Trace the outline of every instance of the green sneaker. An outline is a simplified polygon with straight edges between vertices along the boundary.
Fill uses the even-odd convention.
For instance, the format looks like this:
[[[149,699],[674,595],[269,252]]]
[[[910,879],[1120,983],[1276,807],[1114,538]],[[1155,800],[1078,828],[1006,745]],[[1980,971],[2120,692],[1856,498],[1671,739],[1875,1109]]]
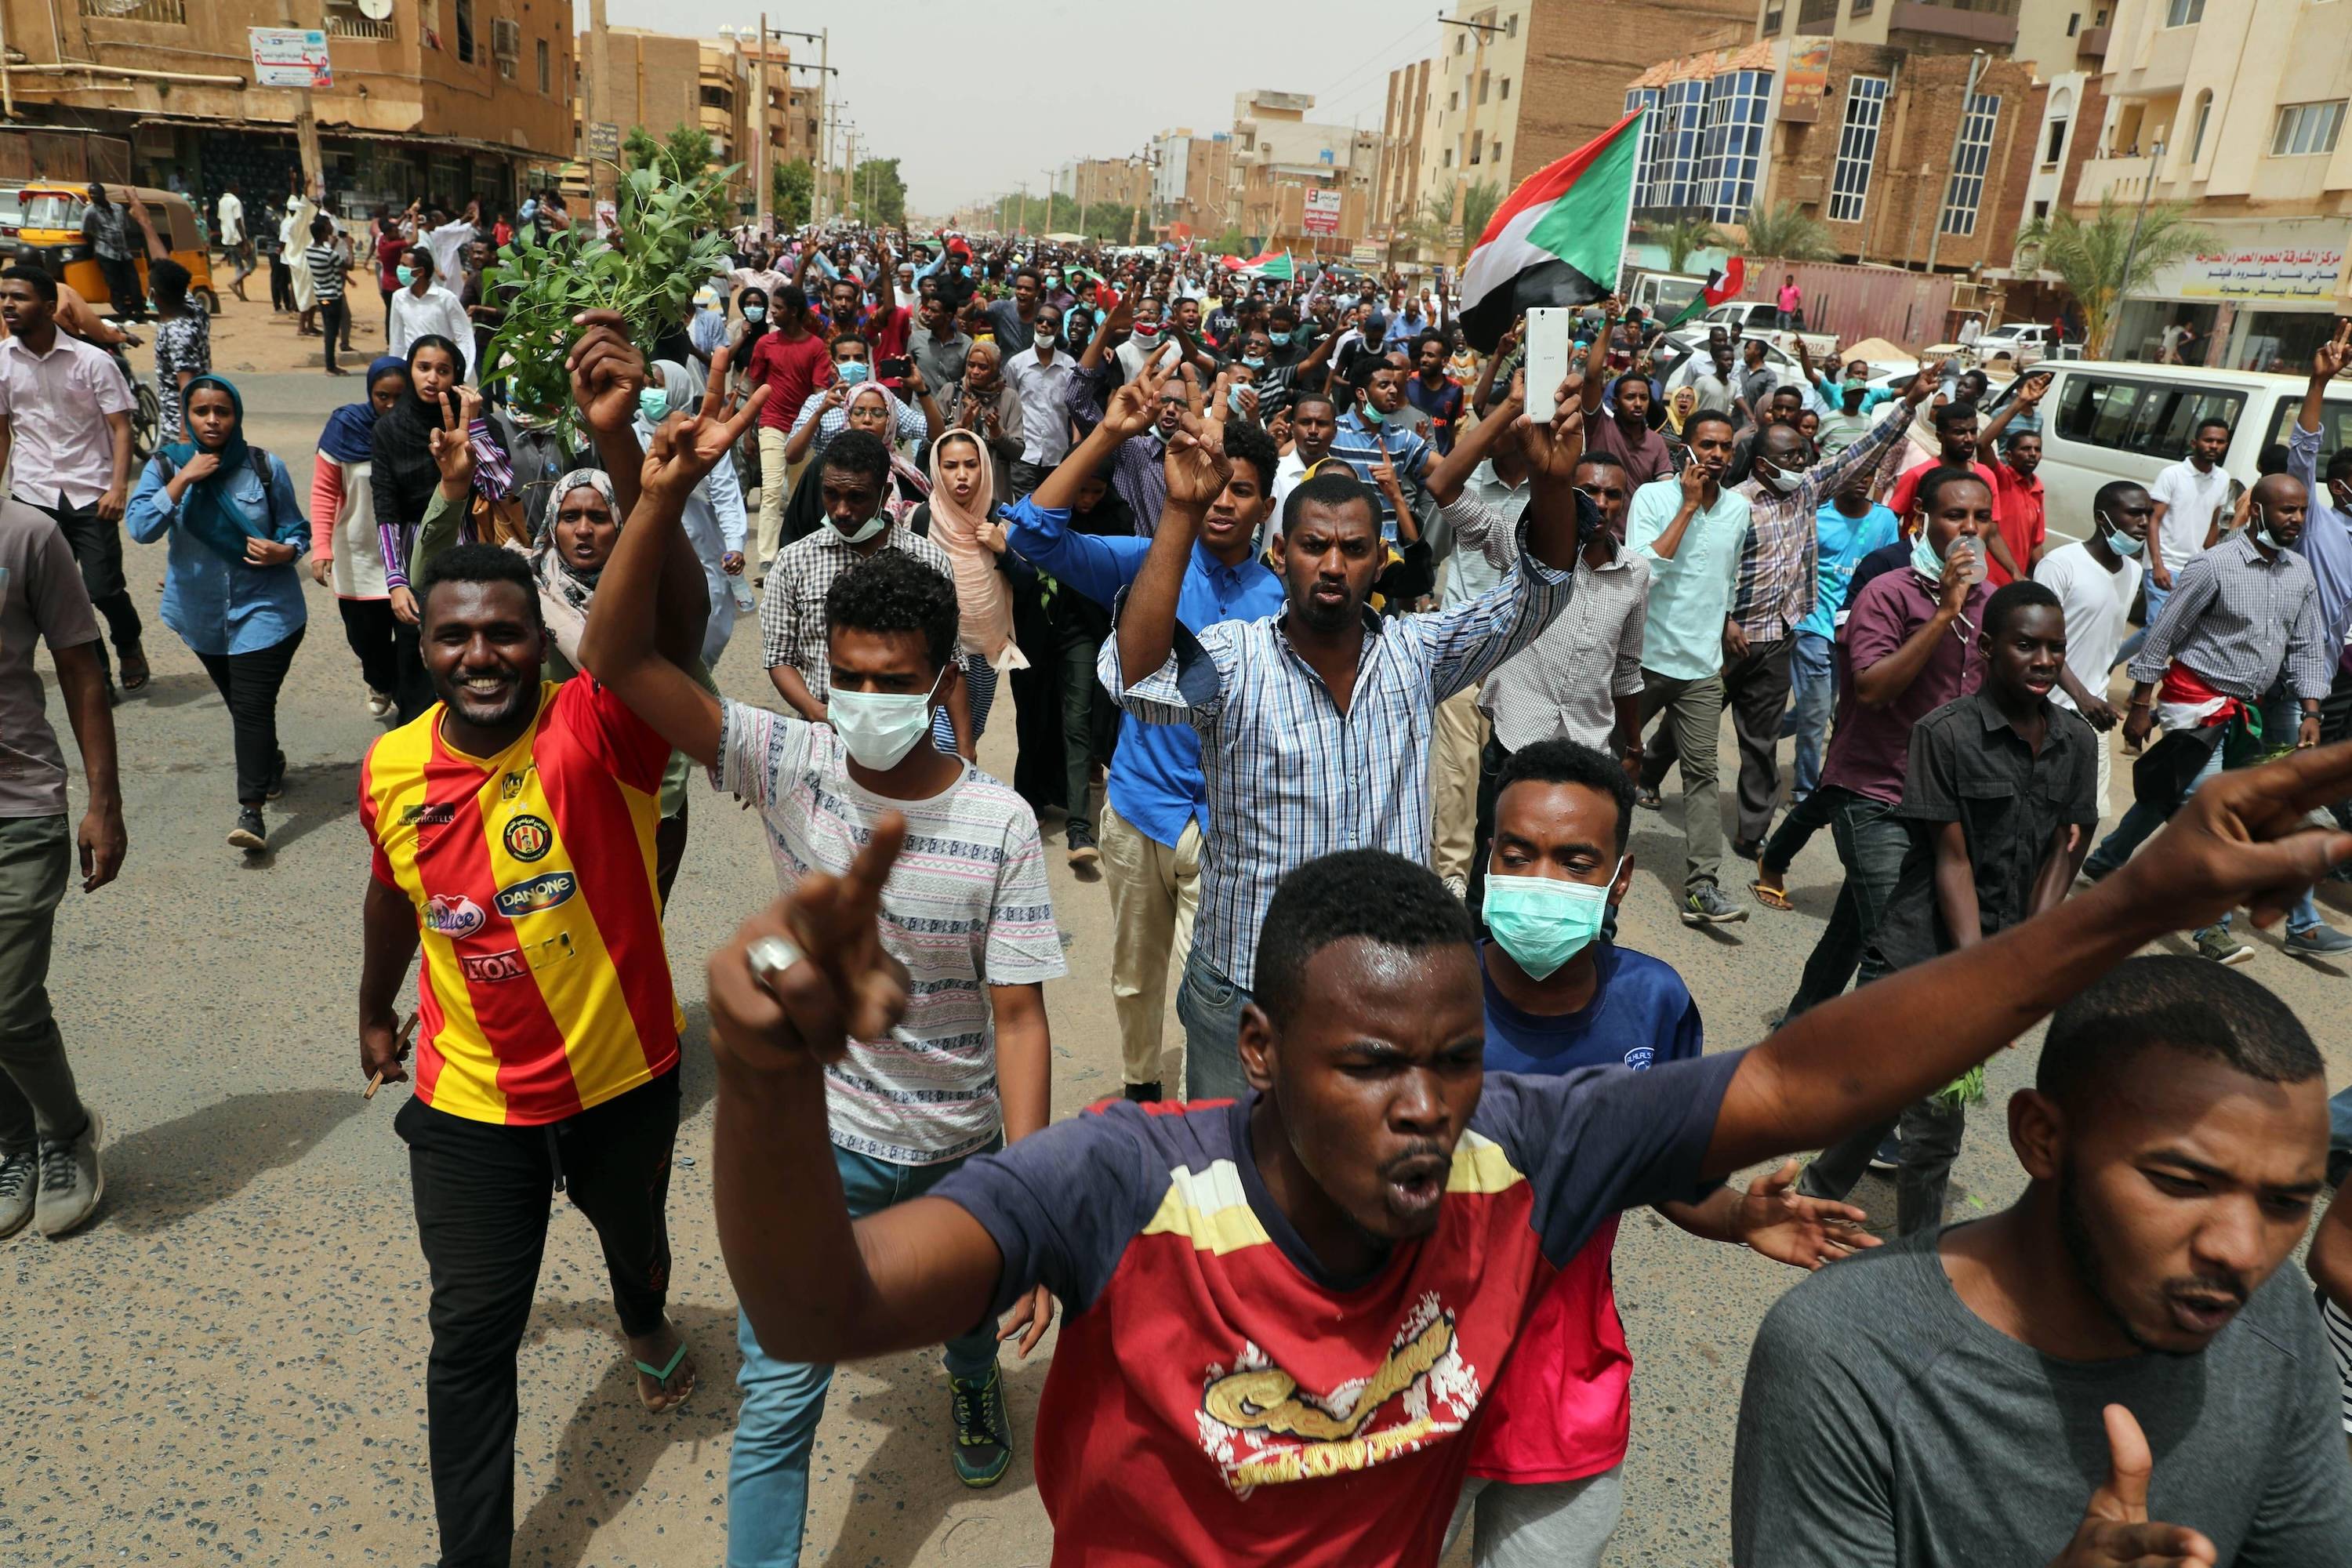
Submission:
[[[2200,955],[2224,966],[2234,966],[2251,962],[2254,955],[2252,949],[2235,940],[2223,926],[2212,926],[2198,930],[2194,938],[2196,950]]]
[[[1010,1426],[999,1370],[992,1365],[983,1382],[950,1378],[952,1411],[956,1432],[953,1463],[958,1477],[967,1487],[977,1489],[993,1486],[1008,1469],[1012,1456]]]

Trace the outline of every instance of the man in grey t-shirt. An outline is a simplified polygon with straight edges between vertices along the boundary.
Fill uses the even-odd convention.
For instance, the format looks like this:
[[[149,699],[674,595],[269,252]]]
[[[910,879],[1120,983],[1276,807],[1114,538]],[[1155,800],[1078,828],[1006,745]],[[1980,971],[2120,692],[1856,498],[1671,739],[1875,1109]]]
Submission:
[[[2052,1022],[2034,1087],[2011,1103],[2010,1137],[2032,1180],[2017,1205],[1992,1218],[1915,1237],[1827,1269],[1801,1285],[1769,1313],[1752,1352],[1740,1411],[1733,1489],[1734,1560],[1744,1568],[2115,1568],[2141,1563],[2338,1568],[2352,1549],[2352,1474],[2336,1413],[2340,1389],[2311,1298],[2280,1266],[2303,1236],[2324,1173],[2327,1123],[2322,1059],[2294,1014],[2254,981],[2192,956],[2127,961],[2060,1010]]]

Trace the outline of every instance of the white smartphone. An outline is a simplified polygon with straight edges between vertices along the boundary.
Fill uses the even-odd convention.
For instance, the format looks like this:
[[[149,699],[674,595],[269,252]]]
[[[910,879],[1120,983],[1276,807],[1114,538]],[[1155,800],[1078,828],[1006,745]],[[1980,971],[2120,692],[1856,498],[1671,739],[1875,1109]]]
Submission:
[[[1526,413],[1529,420],[1548,423],[1554,417],[1556,392],[1569,372],[1572,321],[1576,312],[1569,309],[1538,307],[1527,311],[1525,374]]]

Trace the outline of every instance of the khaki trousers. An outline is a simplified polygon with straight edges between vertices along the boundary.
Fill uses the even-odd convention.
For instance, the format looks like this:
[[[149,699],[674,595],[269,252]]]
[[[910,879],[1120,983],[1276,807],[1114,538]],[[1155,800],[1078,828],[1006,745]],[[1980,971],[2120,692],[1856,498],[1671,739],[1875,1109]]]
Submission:
[[[758,431],[761,460],[761,496],[754,552],[751,559],[751,570],[762,577],[780,547],[785,504],[806,462],[788,468],[784,458],[789,437],[789,430],[761,426]]]
[[[1171,968],[1181,974],[1188,956],[1198,900],[1201,834],[1197,822],[1188,822],[1176,847],[1163,846],[1126,822],[1106,798],[1101,811],[1100,847],[1113,915],[1112,991],[1121,1045],[1125,1081],[1129,1084],[1162,1083],[1161,1051],[1168,977]]]
[[[1433,838],[1433,868],[1442,879],[1468,879],[1475,836],[1477,792],[1481,754],[1491,725],[1475,705],[1476,688],[1473,686],[1457,692],[1437,706],[1433,741],[1431,789]]]

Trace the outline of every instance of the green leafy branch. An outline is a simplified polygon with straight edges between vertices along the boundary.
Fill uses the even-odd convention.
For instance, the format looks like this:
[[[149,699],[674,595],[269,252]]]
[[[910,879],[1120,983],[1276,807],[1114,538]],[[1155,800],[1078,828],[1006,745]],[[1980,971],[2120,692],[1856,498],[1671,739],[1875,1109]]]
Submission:
[[[585,310],[612,310],[622,315],[632,342],[649,351],[656,337],[686,321],[696,289],[721,270],[729,254],[727,236],[710,224],[710,214],[722,210],[726,185],[736,167],[681,177],[645,166],[626,173],[619,181],[615,227],[609,237],[599,237],[591,220],[541,237],[526,226],[500,250],[487,282],[505,307],[505,317],[488,347],[486,381],[504,382],[518,410],[546,416],[567,409],[570,382],[562,363],[577,332],[572,319]]]

